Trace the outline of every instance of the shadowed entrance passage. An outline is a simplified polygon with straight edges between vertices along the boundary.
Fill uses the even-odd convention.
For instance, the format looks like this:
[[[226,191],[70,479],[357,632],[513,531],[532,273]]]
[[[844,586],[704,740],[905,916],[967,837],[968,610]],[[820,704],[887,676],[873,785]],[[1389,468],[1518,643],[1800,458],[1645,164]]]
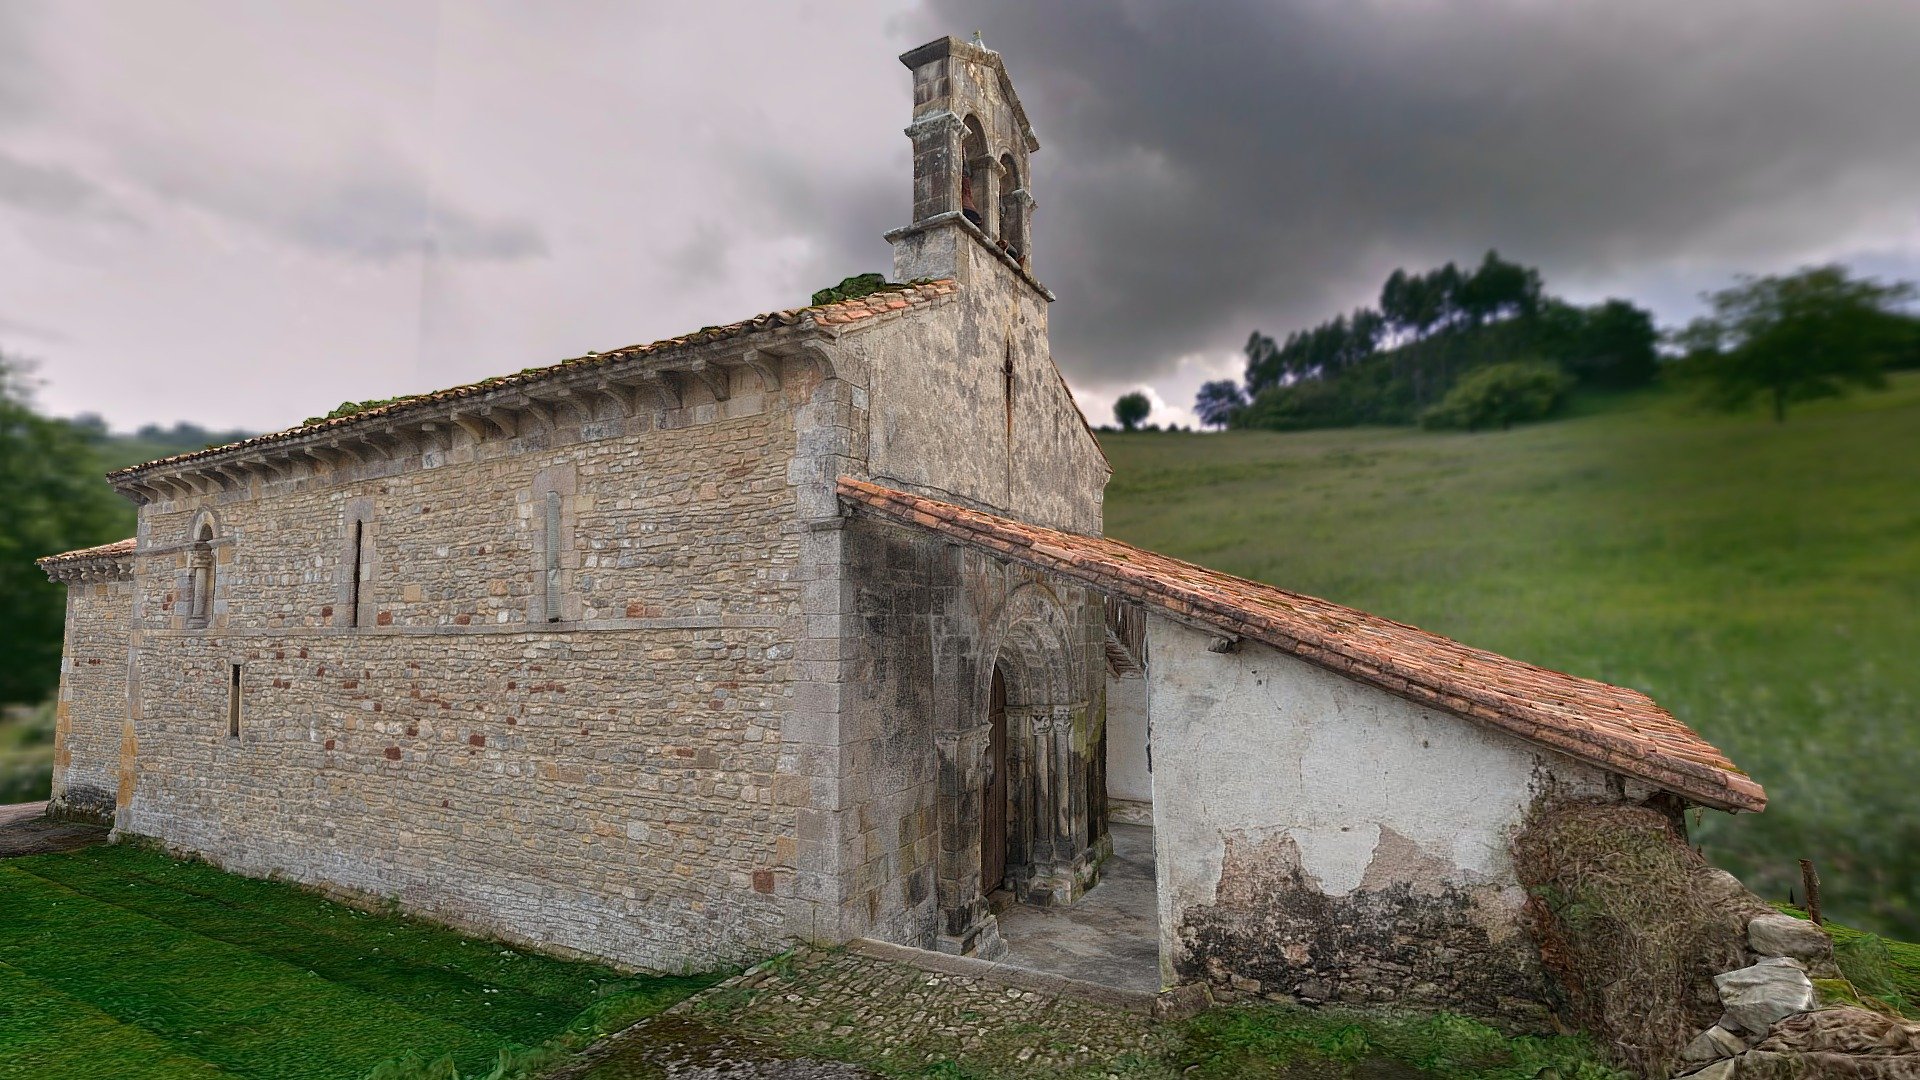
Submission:
[[[1016,903],[998,914],[999,931],[1007,947],[1003,963],[1118,988],[1158,992],[1162,987],[1159,960],[1153,829],[1145,825],[1110,824],[1114,854],[1102,869],[1100,881],[1071,906],[1042,907]]]

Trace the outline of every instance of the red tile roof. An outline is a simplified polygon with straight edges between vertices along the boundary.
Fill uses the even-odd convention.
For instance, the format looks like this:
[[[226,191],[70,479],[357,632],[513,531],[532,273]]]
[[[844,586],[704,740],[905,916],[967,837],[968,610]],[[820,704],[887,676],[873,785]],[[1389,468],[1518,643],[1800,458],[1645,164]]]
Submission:
[[[132,569],[131,558],[136,548],[135,537],[115,542],[39,558],[36,563],[48,576],[51,581],[73,583],[90,581],[123,580],[129,577]]]
[[[419,407],[438,404],[507,387],[523,386],[560,373],[749,335],[776,328],[809,325],[839,330],[899,311],[925,306],[959,291],[959,285],[951,279],[936,279],[880,291],[860,298],[767,313],[724,325],[707,327],[686,335],[587,355],[501,377],[429,393],[407,397],[341,417],[313,422],[221,446],[144,463],[109,474],[110,479],[130,478],[146,470],[170,466],[356,424]]]
[[[47,569],[53,565],[95,560],[119,558],[132,555],[136,548],[136,539],[131,537],[119,541],[44,557],[36,560],[36,564]]]
[[[1347,607],[1201,567],[1107,538],[1070,534],[843,477],[838,494],[854,507],[1160,610],[1170,615],[1253,640],[1415,702],[1469,719],[1716,808],[1758,812],[1767,804],[1764,791],[1724,755],[1642,693],[1532,665]]]

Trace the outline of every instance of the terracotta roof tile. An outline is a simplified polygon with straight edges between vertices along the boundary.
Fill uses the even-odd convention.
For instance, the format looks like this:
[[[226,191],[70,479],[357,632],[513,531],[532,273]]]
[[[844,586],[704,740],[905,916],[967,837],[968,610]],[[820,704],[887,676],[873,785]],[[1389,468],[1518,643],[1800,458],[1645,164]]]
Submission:
[[[1265,644],[1430,707],[1460,715],[1715,808],[1758,812],[1766,805],[1765,792],[1713,746],[1640,692],[1545,669],[1347,607],[1201,567],[1107,538],[1070,534],[843,477],[837,486],[840,496],[855,507],[1016,561]]]
[[[905,309],[927,305],[959,291],[958,283],[950,279],[935,279],[875,293],[861,298],[766,313],[725,325],[705,327],[690,334],[583,356],[505,376],[406,398],[345,416],[301,425],[222,446],[148,462],[109,474],[110,479],[128,478],[150,469],[161,468],[351,425],[422,406],[437,404],[502,388],[526,385],[560,372],[666,352],[695,345],[731,339],[781,327],[797,327],[808,325],[846,327]]]
[[[132,555],[136,548],[136,539],[131,537],[116,542],[62,553],[41,558],[35,561],[37,565],[47,568],[55,565],[100,559],[120,558]]]
[[[120,541],[48,556],[36,560],[36,564],[52,581],[70,583],[113,580],[125,580],[131,576],[133,555],[136,549],[136,539],[130,538]]]

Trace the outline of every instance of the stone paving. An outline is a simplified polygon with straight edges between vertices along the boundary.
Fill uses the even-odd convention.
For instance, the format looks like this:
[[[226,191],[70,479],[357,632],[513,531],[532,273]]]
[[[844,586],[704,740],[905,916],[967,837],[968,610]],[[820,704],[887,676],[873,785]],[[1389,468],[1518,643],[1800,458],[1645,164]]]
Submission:
[[[98,826],[48,820],[43,816],[47,803],[42,802],[0,805],[0,858],[7,858],[71,850],[106,841],[109,830]]]
[[[1130,1008],[1088,1002],[1053,990],[1004,985],[997,979],[933,972],[852,952],[808,951],[756,968],[608,1041],[585,1070],[569,1075],[608,1080],[648,1077],[687,1078],[863,1077],[880,1074],[937,1075],[943,1063],[964,1063],[968,1071],[952,1075],[1011,1077],[1158,1076],[1154,1063],[1168,1051],[1169,1028]],[[872,1066],[881,1073],[817,1071],[835,1060]]]
[[[1077,902],[1064,908],[1014,904],[998,915],[999,931],[1009,950],[1002,961],[1011,966],[1047,972],[1098,984],[1152,993],[1162,989],[1153,830],[1146,826],[1115,823],[1110,826],[1114,856],[1103,866],[1100,881]]]

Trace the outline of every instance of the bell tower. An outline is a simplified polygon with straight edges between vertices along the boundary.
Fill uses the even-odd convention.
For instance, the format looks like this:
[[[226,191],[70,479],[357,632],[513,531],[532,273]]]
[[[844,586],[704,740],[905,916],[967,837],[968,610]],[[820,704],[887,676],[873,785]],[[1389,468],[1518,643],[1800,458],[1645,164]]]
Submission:
[[[886,235],[895,248],[895,280],[966,276],[970,248],[980,244],[1032,282],[1030,156],[1039,146],[998,53],[977,44],[945,36],[907,52],[899,58],[913,73],[913,121],[906,131],[914,149],[913,223]]]

